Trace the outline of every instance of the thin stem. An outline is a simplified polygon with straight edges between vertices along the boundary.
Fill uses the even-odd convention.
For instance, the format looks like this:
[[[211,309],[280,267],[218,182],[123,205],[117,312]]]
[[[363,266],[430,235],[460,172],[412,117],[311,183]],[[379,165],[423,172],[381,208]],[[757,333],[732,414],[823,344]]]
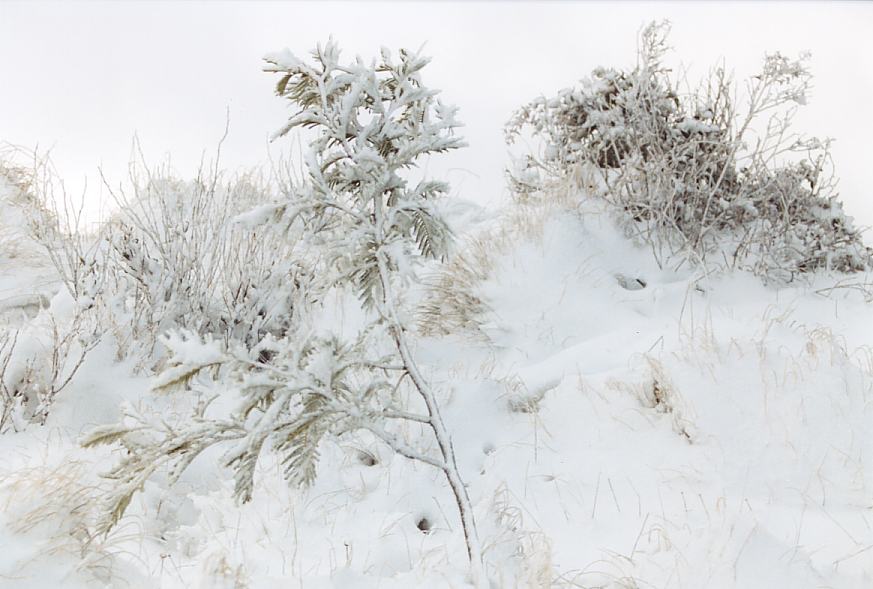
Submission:
[[[367,422],[363,427],[371,432],[390,446],[397,453],[407,458],[428,464],[443,471],[448,467],[445,462],[432,458],[413,449],[385,430]]]
[[[474,585],[478,587],[485,587],[486,580],[481,547],[471,501],[458,468],[451,439],[443,420],[434,394],[429,385],[422,375],[408,346],[402,325],[397,316],[390,281],[390,275],[381,250],[376,255],[383,296],[382,306],[380,310],[388,321],[391,334],[402,360],[415,387],[425,404],[430,417],[429,422],[443,458],[442,470],[454,494],[460,517],[471,567],[471,574]],[[378,224],[381,214],[377,206],[377,235],[381,228]]]

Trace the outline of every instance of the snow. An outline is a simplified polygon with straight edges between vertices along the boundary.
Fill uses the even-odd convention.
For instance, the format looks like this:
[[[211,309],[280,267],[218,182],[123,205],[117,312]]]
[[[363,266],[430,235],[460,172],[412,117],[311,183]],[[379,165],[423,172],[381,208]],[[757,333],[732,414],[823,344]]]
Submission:
[[[858,588],[873,586],[873,446],[873,307],[850,289],[823,297],[808,286],[776,289],[742,273],[698,281],[690,271],[659,269],[650,251],[634,246],[603,212],[589,204],[578,210],[550,207],[539,219],[540,227],[491,244],[485,278],[471,287],[484,304],[481,331],[418,339],[414,352],[443,400],[443,411],[478,518],[492,587],[814,587]],[[366,431],[324,444],[317,480],[308,491],[289,488],[269,451],[257,466],[253,501],[239,507],[233,501],[233,477],[219,463],[224,448],[211,448],[171,487],[163,475],[147,482],[118,526],[105,538],[86,537],[107,482],[99,477],[122,452],[110,448],[82,449],[76,440],[92,426],[117,422],[122,404],[161,406],[168,421],[182,416],[192,400],[177,392],[156,398],[150,391],[156,380],[134,374],[133,362],[117,362],[109,340],[92,351],[68,388],[63,391],[44,426],[0,434],[0,586],[19,587],[383,588],[467,587],[465,551],[451,494],[438,470],[400,457]],[[513,217],[461,203],[443,206],[459,242],[510,222]],[[4,293],[45,293],[43,271],[4,254],[0,264]],[[202,346],[172,335],[166,344],[188,363],[209,364],[222,354],[217,342]],[[243,221],[250,222],[273,212],[267,206]],[[407,424],[409,440],[429,440]],[[55,310],[62,314],[64,295],[55,296]]]
[[[254,229],[264,224],[269,220],[282,212],[284,206],[275,204],[265,204],[254,208],[244,213],[239,214],[234,218],[234,222],[248,229]]]
[[[288,49],[286,48],[281,51],[266,54],[263,59],[269,63],[273,64],[277,71],[294,69],[302,66],[304,64]]]
[[[48,298],[54,291],[57,281],[56,274],[41,247],[29,236],[26,210],[29,206],[20,189],[0,174],[0,321],[6,323],[19,324],[23,317],[32,316],[42,307],[47,307]]]
[[[701,120],[685,117],[676,127],[681,131],[690,134],[707,134],[717,132],[720,130],[716,125],[707,124]]]

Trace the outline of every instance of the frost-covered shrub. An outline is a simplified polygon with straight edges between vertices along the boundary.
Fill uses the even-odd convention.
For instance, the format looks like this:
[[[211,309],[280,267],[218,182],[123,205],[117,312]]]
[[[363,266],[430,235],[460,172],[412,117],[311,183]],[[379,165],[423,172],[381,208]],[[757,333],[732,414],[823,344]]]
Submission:
[[[0,333],[0,433],[4,432],[11,427],[17,429],[23,427],[24,419],[20,417],[23,412],[23,397],[17,387],[8,385],[6,375],[17,340],[17,334],[10,330],[2,329]]]
[[[0,237],[0,264],[8,268],[25,270],[23,278],[12,283],[11,294],[0,306],[0,433],[12,430],[19,431],[31,424],[45,424],[57,396],[68,387],[90,351],[100,340],[99,322],[91,310],[70,304],[65,292],[53,297],[59,282],[65,282],[70,275],[56,275],[50,270],[65,254],[52,247],[47,257],[40,246],[60,244],[67,237],[60,229],[59,218],[36,193],[47,179],[48,161],[21,149],[0,145],[0,209],[3,215],[3,229],[10,243]],[[77,257],[76,270],[83,266],[81,242],[71,239],[60,249]],[[37,228],[44,231],[35,241],[29,233]],[[33,163],[31,168],[24,167],[28,158]]]
[[[310,277],[305,257],[292,255],[296,242],[294,234],[265,226],[253,227],[236,217],[242,212],[269,201],[289,188],[281,182],[269,185],[252,174],[226,180],[216,170],[202,171],[192,182],[179,181],[166,169],[150,169],[142,163],[132,168],[128,190],[107,186],[119,210],[96,230],[88,231],[47,159],[40,159],[28,183],[34,192],[24,204],[31,234],[41,245],[72,302],[63,316],[47,314],[32,321],[18,341],[15,364],[23,369],[6,371],[9,394],[4,394],[4,409],[25,417],[18,422],[45,421],[50,404],[76,371],[67,372],[66,358],[76,356],[75,368],[84,361],[83,353],[94,346],[102,333],[111,334],[120,358],[132,358],[139,369],[158,369],[167,358],[158,338],[169,330],[187,330],[199,335],[253,345],[269,334],[280,338],[287,332],[299,307],[316,297],[309,292]],[[40,346],[21,346],[34,338]]]
[[[446,183],[428,180],[410,181],[409,172],[425,156],[460,147],[464,143],[454,135],[456,108],[443,105],[421,81],[420,72],[429,60],[404,50],[396,60],[384,49],[378,64],[340,63],[338,48],[332,41],[314,51],[311,65],[286,52],[267,57],[266,71],[280,73],[277,94],[290,100],[296,111],[277,135],[308,127],[314,134],[305,157],[307,179],[284,194],[280,202],[256,207],[237,219],[255,231],[276,231],[293,236],[300,249],[267,249],[269,264],[297,267],[305,258],[311,289],[295,287],[288,291],[287,318],[279,330],[249,331],[242,336],[225,337],[224,325],[211,323],[173,332],[162,340],[173,355],[154,385],[159,390],[182,388],[196,397],[194,413],[178,425],[168,424],[162,415],[147,415],[128,407],[124,423],[97,428],[82,439],[84,445],[121,443],[128,452],[107,476],[116,482],[99,529],[107,531],[118,521],[134,494],[158,468],[169,467],[171,482],[205,449],[226,442],[224,464],[235,472],[237,500],[252,498],[254,470],[265,447],[279,454],[288,483],[306,485],[315,477],[321,443],[353,431],[367,431],[404,457],[435,467],[443,473],[457,504],[475,585],[483,587],[482,556],[470,499],[457,467],[451,437],[442,418],[437,395],[423,375],[411,350],[409,313],[404,304],[404,290],[421,258],[444,258],[452,236],[432,201],[448,191]],[[158,227],[124,244],[148,242],[160,255],[129,254],[131,273],[161,285],[163,259],[191,265],[202,260],[184,251],[179,262],[165,244],[188,243],[204,256],[216,248],[176,226],[171,240]],[[438,451],[430,453],[403,439],[396,423],[430,436]],[[331,301],[358,306],[351,326],[337,320]],[[189,293],[189,287],[172,285],[147,298],[160,304],[160,293]],[[182,311],[210,317],[199,308]],[[213,280],[207,271],[202,285]],[[152,226],[138,220],[138,229]]]
[[[281,455],[287,482],[303,487],[314,480],[322,438],[370,426],[384,417],[393,384],[383,374],[392,365],[367,356],[364,350],[378,347],[377,338],[365,333],[353,344],[345,344],[328,334],[317,332],[314,324],[309,321],[281,340],[268,336],[252,349],[237,341],[228,347],[218,341],[188,332],[171,333],[163,339],[171,353],[168,367],[155,379],[154,388],[162,393],[189,389],[200,398],[191,417],[174,427],[159,415],[148,415],[126,406],[124,423],[97,428],[81,440],[85,446],[122,441],[128,453],[106,477],[116,481],[101,528],[105,532],[118,521],[133,494],[161,467],[170,466],[172,483],[201,452],[221,442],[232,442],[222,461],[235,472],[235,497],[243,503],[252,499],[254,472],[263,446],[269,445]],[[228,388],[239,395],[231,414],[218,417],[210,406]],[[389,435],[374,426],[379,435]]]
[[[4,142],[0,142],[0,177],[13,186],[23,195],[29,195],[31,192],[31,187],[33,180],[33,168],[34,154],[23,148],[15,145]]]
[[[701,87],[683,94],[663,61],[669,25],[652,23],[642,32],[636,67],[630,71],[599,68],[578,87],[564,90],[554,97],[537,99],[518,110],[505,129],[510,143],[527,129],[545,142],[541,157],[528,155],[509,178],[517,194],[538,192],[546,182],[586,175],[593,176],[594,193],[622,211],[631,231],[650,245],[661,263],[673,256],[701,264],[719,264],[750,269],[770,279],[791,280],[796,274],[824,268],[846,272],[871,269],[871,250],[865,247],[850,218],[843,214],[829,172],[828,142],[800,138],[789,129],[796,106],[804,104],[810,81],[806,55],[794,60],[777,53],[766,57],[761,72],[748,82],[748,109],[741,112],[734,100],[734,84],[722,68],[715,68]],[[750,139],[766,117],[764,132]]]
[[[0,327],[0,433],[11,430],[21,431],[29,424],[44,425],[58,395],[67,388],[83,363],[87,355],[100,341],[99,331],[92,314],[74,309],[60,310],[47,308],[19,329]]]
[[[132,176],[133,197],[114,192],[121,208],[105,229],[98,265],[105,276],[100,299],[112,321],[122,352],[133,346],[146,358],[151,357],[159,335],[171,329],[186,329],[201,335],[209,334],[225,341],[238,340],[253,345],[268,333],[281,337],[286,331],[296,310],[291,304],[298,290],[307,288],[308,272],[298,256],[291,255],[297,243],[293,237],[267,227],[250,227],[236,219],[238,213],[271,200],[270,189],[253,178],[244,177],[222,183],[217,175],[205,179],[202,174],[192,182],[181,182],[166,173],[149,173],[146,180]]]
[[[31,210],[31,232],[42,244],[77,307],[97,315],[114,337],[120,357],[134,357],[142,368],[151,368],[163,360],[163,350],[155,348],[161,334],[173,329],[185,329],[203,335],[255,344],[267,333],[280,337],[288,328],[296,309],[290,304],[299,290],[307,290],[310,280],[304,257],[291,255],[297,244],[293,234],[265,226],[253,227],[236,217],[242,212],[271,201],[287,189],[249,174],[226,180],[216,170],[200,174],[192,181],[180,181],[168,169],[150,169],[143,163],[132,170],[128,189],[108,187],[118,209],[96,232],[86,232],[66,204],[66,195],[56,196],[54,183],[42,179],[37,195],[44,206]]]

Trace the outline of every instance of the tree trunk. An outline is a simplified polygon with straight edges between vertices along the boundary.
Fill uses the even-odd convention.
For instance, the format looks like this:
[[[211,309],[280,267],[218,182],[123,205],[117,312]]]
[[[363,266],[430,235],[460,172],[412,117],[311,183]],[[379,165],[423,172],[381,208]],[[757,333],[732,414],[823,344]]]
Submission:
[[[454,495],[461,521],[467,550],[470,562],[470,572],[474,586],[480,589],[488,587],[484,569],[481,544],[478,535],[472,504],[457,465],[451,438],[441,416],[436,398],[431,388],[421,374],[406,341],[404,330],[397,316],[390,284],[390,278],[386,264],[379,251],[377,259],[381,285],[383,290],[383,305],[381,311],[389,323],[391,333],[405,368],[428,410],[430,425],[440,450],[445,465],[442,469]]]

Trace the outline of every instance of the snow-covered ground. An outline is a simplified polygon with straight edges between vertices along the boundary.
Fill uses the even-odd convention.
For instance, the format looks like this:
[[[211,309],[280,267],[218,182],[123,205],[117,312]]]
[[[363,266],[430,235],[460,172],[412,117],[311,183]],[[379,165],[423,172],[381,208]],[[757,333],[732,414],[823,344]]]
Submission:
[[[34,314],[41,307],[47,305],[49,295],[57,289],[57,276],[48,258],[42,249],[30,235],[25,210],[29,205],[20,189],[0,173],[0,320],[16,323],[24,317]]]
[[[477,515],[492,587],[740,588],[872,587],[873,579],[873,307],[851,288],[825,296],[809,286],[777,289],[743,273],[696,281],[689,270],[659,270],[650,251],[634,246],[604,213],[589,205],[509,207],[502,213],[455,207],[452,217],[460,235],[462,259],[439,271],[449,278],[474,265],[477,278],[463,281],[466,327],[417,339],[416,355],[443,396],[444,412]],[[364,434],[324,444],[317,482],[307,490],[289,489],[268,452],[258,468],[253,502],[238,507],[232,500],[232,476],[218,467],[214,450],[202,455],[173,487],[156,478],[138,494],[119,525],[104,538],[91,533],[106,471],[119,449],[80,449],[76,438],[92,426],[117,420],[121,402],[159,404],[170,419],[186,401],[151,394],[149,380],[116,358],[111,341],[103,340],[58,397],[45,425],[0,435],[0,587],[401,588],[466,586],[466,555],[450,491],[439,471],[399,456]],[[51,275],[5,250],[0,258],[3,300],[43,291]],[[425,287],[420,293],[425,303],[445,295]],[[436,308],[451,313],[452,300],[437,300]],[[52,300],[52,309],[63,309],[64,293]]]

